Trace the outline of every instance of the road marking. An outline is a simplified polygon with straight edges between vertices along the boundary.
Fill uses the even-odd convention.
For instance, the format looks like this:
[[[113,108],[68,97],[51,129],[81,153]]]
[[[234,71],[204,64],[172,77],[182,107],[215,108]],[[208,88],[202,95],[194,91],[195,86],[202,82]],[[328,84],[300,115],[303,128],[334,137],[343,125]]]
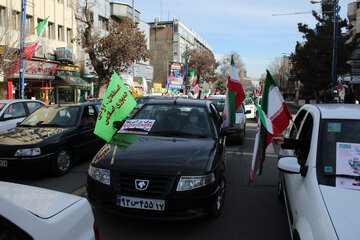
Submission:
[[[231,151],[227,150],[226,153],[228,153],[236,155],[240,155],[253,156],[253,153],[247,152]],[[274,154],[266,154],[266,157],[272,157],[277,158],[278,156]]]
[[[86,186],[84,185],[80,187],[72,192],[71,193],[71,194],[79,196],[84,195],[86,192]]]

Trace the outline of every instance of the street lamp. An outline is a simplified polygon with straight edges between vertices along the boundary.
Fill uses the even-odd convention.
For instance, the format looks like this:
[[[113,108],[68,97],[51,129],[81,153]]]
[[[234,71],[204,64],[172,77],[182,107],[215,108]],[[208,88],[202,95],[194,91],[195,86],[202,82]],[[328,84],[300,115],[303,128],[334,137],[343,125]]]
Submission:
[[[338,15],[339,11],[338,2],[340,0],[332,0],[334,7],[334,22],[333,41],[333,51],[332,70],[332,93],[333,95],[334,86],[336,83],[336,73],[337,65],[338,39]],[[313,4],[317,3],[321,3],[321,1],[317,1],[311,0],[312,5]]]

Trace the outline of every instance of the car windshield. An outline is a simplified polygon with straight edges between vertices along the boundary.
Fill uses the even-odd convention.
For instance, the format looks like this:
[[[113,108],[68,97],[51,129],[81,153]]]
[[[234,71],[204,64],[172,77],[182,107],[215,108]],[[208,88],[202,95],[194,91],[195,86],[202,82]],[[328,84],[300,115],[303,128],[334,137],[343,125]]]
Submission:
[[[151,99],[147,98],[140,98],[142,97],[134,99],[136,100],[137,104],[143,104],[149,101]]]
[[[350,175],[355,175],[360,176],[360,134],[353,134],[360,131],[360,120],[331,120],[322,120],[320,129],[319,144],[317,156],[317,172],[319,184],[323,184],[333,186],[337,186],[336,180],[337,176],[335,175],[343,175],[344,173],[342,169],[348,168]],[[342,149],[344,146],[350,150],[347,152]],[[354,181],[352,178],[350,181]]]
[[[0,103],[0,111],[3,109],[6,104],[4,103]]]
[[[150,130],[149,134],[153,135],[180,136],[186,136],[193,137],[191,136],[204,137],[212,137],[213,133],[212,128],[210,124],[210,120],[206,112],[205,108],[201,107],[193,106],[167,105],[149,104],[139,110],[134,117],[136,119],[150,119],[155,120],[154,124]]]
[[[45,107],[41,108],[34,112],[30,115],[22,122],[20,126],[30,126],[59,127],[66,127],[74,125],[77,118],[80,107],[78,106],[63,106],[59,107],[58,106],[54,107]]]

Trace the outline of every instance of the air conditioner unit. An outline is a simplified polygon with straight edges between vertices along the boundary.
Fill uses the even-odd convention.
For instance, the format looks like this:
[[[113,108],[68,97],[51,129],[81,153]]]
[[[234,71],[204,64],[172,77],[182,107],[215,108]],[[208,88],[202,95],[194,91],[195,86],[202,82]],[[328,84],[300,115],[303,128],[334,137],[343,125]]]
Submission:
[[[72,49],[67,47],[58,47],[60,48],[56,48],[56,60],[63,61],[72,62],[73,60],[73,56]]]

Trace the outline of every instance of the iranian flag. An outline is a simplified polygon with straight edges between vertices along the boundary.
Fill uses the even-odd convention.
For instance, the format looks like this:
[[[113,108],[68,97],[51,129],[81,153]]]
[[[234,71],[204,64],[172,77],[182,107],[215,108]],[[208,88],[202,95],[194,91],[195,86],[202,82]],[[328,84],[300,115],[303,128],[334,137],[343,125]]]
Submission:
[[[191,71],[190,72],[190,77],[189,81],[192,82],[192,86],[194,87],[195,85],[194,70],[193,70]]]
[[[231,57],[231,62],[230,73],[228,79],[227,91],[226,100],[225,104],[224,111],[226,115],[226,118],[223,124],[224,127],[232,126],[235,124],[236,118],[236,111],[240,106],[243,102],[245,98],[245,93],[242,86],[233,57],[233,54]]]
[[[48,17],[40,23],[36,28],[38,38],[37,39],[33,44],[28,46],[24,46],[22,51],[24,52],[22,53],[24,58],[29,59],[31,60],[34,53],[38,45],[45,30],[46,24],[49,17]]]
[[[253,156],[252,161],[252,165],[250,175],[249,184],[253,182],[253,177],[255,174],[260,175],[262,174],[262,169],[265,158],[265,154],[268,147],[271,143],[272,136],[268,130],[271,125],[272,131],[274,136],[279,136],[287,127],[292,117],[288,108],[282,96],[278,87],[272,77],[268,70],[267,75],[265,80],[263,92],[262,97],[261,109],[264,114],[264,116],[267,115],[270,122],[268,123],[265,119],[265,123],[266,124],[262,123],[261,116],[258,120]],[[259,114],[260,117],[260,111]]]
[[[274,125],[268,116],[261,108],[255,100],[251,97],[252,101],[254,102],[256,107],[257,107],[259,115],[261,122],[268,132],[273,136],[280,136],[281,134],[277,128],[276,125]]]

